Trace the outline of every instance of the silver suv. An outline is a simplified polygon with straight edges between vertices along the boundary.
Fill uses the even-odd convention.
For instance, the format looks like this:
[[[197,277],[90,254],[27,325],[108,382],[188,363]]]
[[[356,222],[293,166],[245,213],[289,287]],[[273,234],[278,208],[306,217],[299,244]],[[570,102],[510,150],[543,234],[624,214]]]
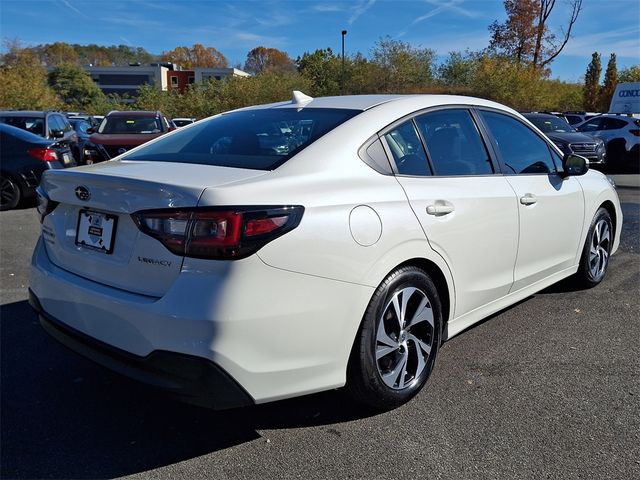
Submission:
[[[577,130],[601,139],[606,143],[608,163],[626,170],[638,171],[640,167],[640,119],[624,115],[604,114],[588,120],[576,126]]]

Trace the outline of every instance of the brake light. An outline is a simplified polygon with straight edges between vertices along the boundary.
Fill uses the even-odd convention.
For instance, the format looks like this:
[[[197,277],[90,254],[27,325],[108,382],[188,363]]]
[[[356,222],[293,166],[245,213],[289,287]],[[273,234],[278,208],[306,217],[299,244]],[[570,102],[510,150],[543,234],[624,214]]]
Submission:
[[[135,223],[142,232],[157,239],[174,254],[197,258],[216,259],[239,259],[249,256],[273,240],[297,227],[305,209],[300,206],[276,206],[274,207],[239,207],[154,210],[137,212],[132,215]]]
[[[36,159],[48,162],[57,161],[58,159],[56,151],[52,149],[48,148],[31,148],[27,150],[28,154]]]
[[[632,135],[636,136],[640,136],[640,129],[633,129],[629,131]]]

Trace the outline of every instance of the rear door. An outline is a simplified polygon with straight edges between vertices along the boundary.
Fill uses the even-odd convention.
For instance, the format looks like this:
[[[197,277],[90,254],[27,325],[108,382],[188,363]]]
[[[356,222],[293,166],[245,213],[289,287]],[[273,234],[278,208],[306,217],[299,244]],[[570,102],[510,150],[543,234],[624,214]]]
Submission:
[[[519,214],[519,240],[518,255],[515,267],[513,292],[575,265],[579,249],[579,243],[584,220],[584,198],[581,186],[576,177],[563,177],[558,173],[561,169],[561,159],[550,147],[547,142],[518,118],[501,112],[483,110],[480,115],[491,135],[507,181],[514,191],[518,200],[517,206]]]
[[[397,170],[397,179],[404,189],[414,212],[421,224],[432,248],[444,258],[450,267],[455,283],[456,299],[454,316],[458,317],[507,294],[511,288],[518,241],[518,218],[517,203],[513,190],[502,175],[498,175],[470,111],[464,108],[452,108],[425,113],[385,131],[383,137]]]

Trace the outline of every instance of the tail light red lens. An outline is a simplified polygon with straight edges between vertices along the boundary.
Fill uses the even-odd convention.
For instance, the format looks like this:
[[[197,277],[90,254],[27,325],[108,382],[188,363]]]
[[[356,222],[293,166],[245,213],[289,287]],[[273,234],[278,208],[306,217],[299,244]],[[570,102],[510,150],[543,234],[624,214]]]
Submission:
[[[27,150],[27,153],[31,156],[39,160],[50,162],[58,160],[57,154],[55,150],[48,148],[32,148]]]
[[[304,208],[300,206],[276,206],[274,207],[235,207],[156,210],[137,212],[132,216],[139,229],[146,234],[158,239],[168,249],[173,253],[190,257],[214,259],[240,259],[251,255],[271,241],[297,227],[301,220]]]

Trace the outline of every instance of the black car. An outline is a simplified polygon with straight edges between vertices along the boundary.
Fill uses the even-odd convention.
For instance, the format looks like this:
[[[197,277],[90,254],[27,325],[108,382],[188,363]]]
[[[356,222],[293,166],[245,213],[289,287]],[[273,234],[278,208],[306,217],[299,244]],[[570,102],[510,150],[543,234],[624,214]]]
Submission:
[[[0,122],[29,132],[49,140],[54,141],[62,145],[68,145],[72,153],[72,157],[70,157],[68,162],[61,160],[65,167],[71,166],[73,159],[80,160],[80,151],[78,143],[78,136],[66,117],[61,113],[54,111],[0,111]]]
[[[564,120],[552,114],[536,113],[523,113],[524,117],[526,118],[545,134],[563,153],[574,153],[582,156],[588,159],[590,164],[604,164],[606,156],[606,147],[602,140],[586,134],[578,132],[577,130]]]
[[[87,142],[91,134],[87,131],[94,126],[86,119],[81,117],[69,117],[68,120],[71,124],[78,136],[78,141],[79,153],[76,159],[78,164],[82,165],[86,164],[83,153],[85,145]]]
[[[60,169],[64,167],[59,160],[66,157],[71,158],[71,153],[68,145],[62,145],[55,141],[48,140],[18,128],[4,124],[0,124],[0,210],[9,210],[16,207],[22,199],[33,197],[44,171],[48,169]]]

